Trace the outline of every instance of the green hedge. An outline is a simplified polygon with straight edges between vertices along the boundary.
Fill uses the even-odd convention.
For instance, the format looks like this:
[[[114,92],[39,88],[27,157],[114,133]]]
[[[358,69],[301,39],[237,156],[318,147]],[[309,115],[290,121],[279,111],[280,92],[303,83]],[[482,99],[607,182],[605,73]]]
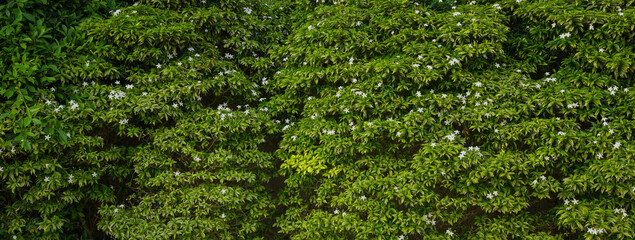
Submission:
[[[635,167],[632,162],[635,150],[635,73],[635,9],[633,1],[532,0],[428,1],[387,0],[281,1],[142,0],[138,2],[86,1],[12,1],[0,6],[0,85],[0,205],[0,239],[425,239],[634,239]]]

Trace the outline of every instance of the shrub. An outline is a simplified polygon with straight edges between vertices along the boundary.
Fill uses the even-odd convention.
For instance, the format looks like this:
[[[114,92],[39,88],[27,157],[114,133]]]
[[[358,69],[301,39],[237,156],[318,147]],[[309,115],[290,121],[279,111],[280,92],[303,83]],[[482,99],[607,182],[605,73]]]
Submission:
[[[115,183],[109,179],[122,175],[117,163],[123,149],[104,149],[104,141],[91,135],[95,130],[90,123],[91,106],[82,101],[86,96],[76,92],[77,86],[69,83],[62,70],[72,63],[85,46],[93,43],[76,27],[88,18],[98,18],[115,4],[110,1],[94,1],[90,2],[70,0],[56,1],[37,0],[33,1],[7,1],[0,5],[0,104],[0,202],[2,208],[0,215],[0,239],[46,239],[99,237],[96,227],[96,212],[100,202],[111,201],[115,198],[111,186]]]
[[[631,56],[632,35],[625,34],[634,21],[630,4],[613,2],[530,1],[436,2],[414,3],[410,1],[336,1],[332,3],[318,3],[302,25],[294,28],[285,46],[275,49],[274,59],[285,63],[272,81],[276,94],[270,103],[276,111],[294,113],[298,118],[285,130],[277,155],[284,163],[281,170],[285,175],[287,187],[281,197],[288,208],[276,225],[293,239],[405,239],[432,239],[454,237],[465,239],[526,239],[603,238],[627,239],[633,237],[633,218],[626,212],[633,208],[634,188],[632,125],[634,101]]]
[[[258,238],[268,231],[266,223],[274,206],[266,185],[275,171],[269,140],[276,127],[265,108],[258,108],[257,104],[264,100],[258,88],[270,75],[272,65],[261,57],[283,36],[278,32],[277,17],[272,11],[273,7],[254,1],[142,1],[132,6],[115,10],[109,19],[89,22],[81,27],[100,44],[92,49],[94,58],[89,68],[73,70],[75,77],[100,82],[87,90],[100,96],[95,118],[115,128],[119,136],[127,136],[135,140],[127,156],[134,171],[128,184],[132,194],[119,199],[116,203],[102,206],[99,211],[101,218],[99,228],[114,238],[187,239],[204,237],[213,239],[246,238]]]
[[[635,12],[632,1],[510,0],[457,1],[425,0],[276,1],[144,0],[135,3],[96,1],[86,5],[79,1],[37,1],[12,1],[0,7],[0,44],[0,115],[0,191],[1,195],[0,238],[33,239],[87,238],[144,239],[453,239],[634,239],[635,176],[633,131],[635,106],[634,41]]]

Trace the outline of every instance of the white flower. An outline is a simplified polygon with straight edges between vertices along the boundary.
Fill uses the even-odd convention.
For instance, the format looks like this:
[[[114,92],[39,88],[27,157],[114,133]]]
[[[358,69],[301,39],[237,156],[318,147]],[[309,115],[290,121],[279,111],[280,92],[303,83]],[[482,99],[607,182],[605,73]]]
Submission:
[[[569,104],[568,103],[567,108],[575,108],[579,107],[579,105],[576,101],[576,103]]]
[[[416,63],[412,65],[413,67],[418,68],[420,65]]]
[[[456,16],[461,15],[461,13],[459,12],[455,12],[451,15]]]
[[[45,182],[49,182],[49,177],[45,177],[44,180]]]
[[[155,66],[158,68],[161,68],[162,65],[159,63]]]
[[[559,135],[563,136],[567,134],[561,131],[559,131],[558,134]]]
[[[92,175],[92,177],[97,177],[98,174],[95,172],[93,172]]]
[[[453,132],[452,134],[446,135],[445,138],[450,139],[448,140],[453,141],[455,139],[455,135]]]
[[[251,14],[252,13],[252,9],[251,9],[247,7],[242,8],[244,9],[244,10],[247,14]]]
[[[128,119],[121,119],[119,122],[119,124],[124,125],[128,123]]]
[[[451,230],[452,229],[447,229],[446,232],[451,238],[454,234]]]
[[[570,37],[571,36],[570,32],[566,32],[568,33],[561,34],[560,37],[562,39],[567,38],[565,37]]]
[[[221,218],[225,218],[227,216],[224,214],[225,213],[221,214]]]
[[[227,193],[226,192],[226,189],[222,189],[221,192],[223,194]]]
[[[180,171],[179,173],[178,171],[174,173],[175,176],[179,176],[180,175]]]
[[[604,229],[602,228],[598,229],[592,228],[588,228],[587,232],[593,235],[595,235],[599,234],[604,233]]]
[[[600,47],[599,52],[604,52],[605,51],[602,47],[601,49]]]
[[[50,135],[46,135],[45,138],[45,140],[48,140],[46,141],[50,140],[51,136],[50,138]]]
[[[359,198],[362,200],[366,200],[367,199],[365,195],[364,195]]]
[[[613,146],[613,149],[620,149],[618,148],[622,145],[621,144],[620,142],[616,142]]]

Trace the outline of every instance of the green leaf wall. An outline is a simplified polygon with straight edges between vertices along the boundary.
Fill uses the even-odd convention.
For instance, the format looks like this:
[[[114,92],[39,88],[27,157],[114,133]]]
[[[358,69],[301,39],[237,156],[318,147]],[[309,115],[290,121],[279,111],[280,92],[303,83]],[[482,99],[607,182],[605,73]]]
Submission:
[[[393,0],[278,1],[256,0],[26,1],[10,0],[0,7],[0,239],[632,239],[635,235],[635,167],[634,162],[635,60],[635,2],[628,0],[541,0],[419,1]]]

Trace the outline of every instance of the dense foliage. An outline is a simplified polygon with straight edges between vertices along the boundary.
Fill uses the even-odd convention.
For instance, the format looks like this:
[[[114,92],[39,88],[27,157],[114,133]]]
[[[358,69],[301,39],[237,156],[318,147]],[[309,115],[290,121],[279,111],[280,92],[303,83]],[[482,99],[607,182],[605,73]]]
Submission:
[[[286,130],[278,152],[283,162],[281,169],[287,177],[284,202],[289,209],[276,225],[295,239],[345,237],[359,239],[395,239],[401,237],[431,239],[457,236],[463,239],[507,239],[511,238],[558,239],[567,237],[601,235],[624,239],[634,236],[633,219],[625,212],[633,208],[634,187],[632,125],[635,98],[628,88],[634,86],[631,63],[617,64],[612,61],[630,62],[632,38],[624,35],[632,25],[632,16],[623,20],[618,11],[586,19],[577,17],[595,10],[594,6],[574,7],[565,1],[505,2],[478,4],[416,5],[409,1],[355,1],[344,4],[318,4],[305,23],[294,28],[287,45],[276,49],[274,59],[286,62],[272,83],[279,91],[271,103],[281,110],[300,114],[295,125]],[[612,51],[624,57],[611,56]],[[597,30],[589,30],[595,23]]]
[[[70,84],[68,76],[64,69],[70,67],[81,55],[82,49],[94,43],[77,27],[82,21],[103,16],[116,3],[109,1],[97,1],[89,2],[74,0],[52,1],[41,0],[33,1],[10,1],[0,5],[0,125],[0,177],[2,185],[0,189],[0,238],[37,239],[99,237],[93,226],[97,221],[96,214],[100,203],[115,200],[112,187],[123,173],[119,171],[121,165],[116,164],[123,149],[104,149],[102,139],[94,137],[97,128],[91,122],[92,107],[82,101],[86,96],[78,91],[78,86]]]
[[[0,239],[451,239],[635,239],[635,166],[632,162],[635,151],[635,49],[635,2],[631,0],[486,0],[474,1],[348,0],[323,1],[191,0],[89,1],[10,0],[0,6],[0,204]]]
[[[267,133],[272,133],[275,128],[266,110],[255,107],[261,97],[253,78],[265,78],[271,65],[259,58],[282,36],[276,30],[276,16],[270,14],[272,6],[250,1],[222,1],[211,3],[196,3],[189,1],[142,1],[133,6],[115,10],[109,19],[90,22],[82,26],[88,35],[104,44],[94,48],[90,68],[73,70],[79,80],[100,82],[86,90],[101,97],[98,104],[102,120],[110,123],[120,134],[136,139],[128,154],[135,173],[130,184],[132,194],[118,203],[101,207],[99,228],[112,236],[121,239],[139,238],[164,239],[205,237],[215,239],[230,239],[233,235],[252,239],[267,230],[263,220],[269,215],[274,206],[265,186],[274,171],[271,153],[267,148]],[[117,72],[109,76],[108,71]]]

